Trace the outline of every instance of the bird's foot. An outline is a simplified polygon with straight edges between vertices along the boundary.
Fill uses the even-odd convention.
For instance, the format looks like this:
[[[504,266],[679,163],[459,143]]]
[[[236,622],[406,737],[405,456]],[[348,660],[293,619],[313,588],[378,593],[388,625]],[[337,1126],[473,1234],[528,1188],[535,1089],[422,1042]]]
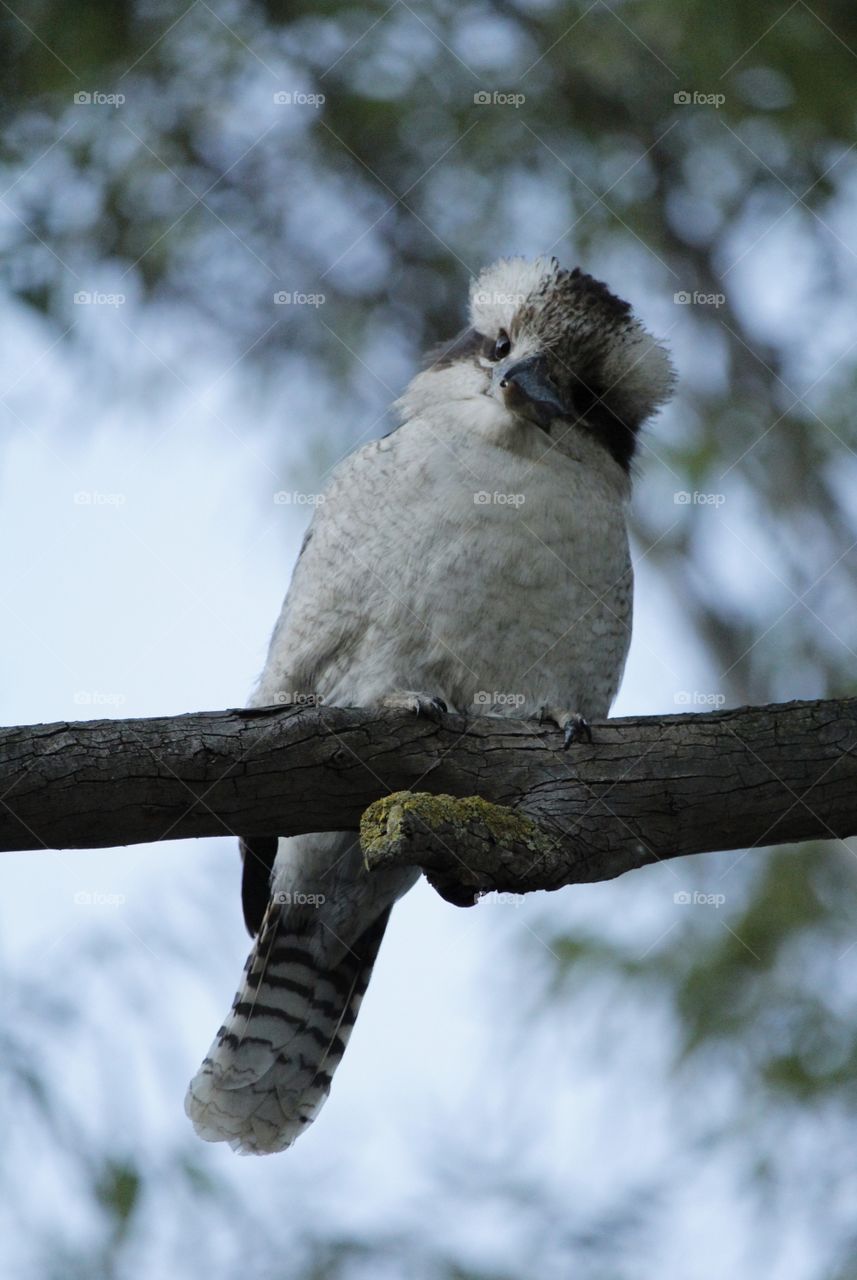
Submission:
[[[418,716],[423,716],[438,722],[448,710],[447,704],[442,698],[425,693],[406,690],[397,690],[383,697],[380,704],[387,709],[409,711]]]
[[[592,735],[591,728],[587,720],[579,713],[547,706],[540,708],[539,722],[552,721],[563,731],[563,745],[566,750],[574,742],[592,742]]]

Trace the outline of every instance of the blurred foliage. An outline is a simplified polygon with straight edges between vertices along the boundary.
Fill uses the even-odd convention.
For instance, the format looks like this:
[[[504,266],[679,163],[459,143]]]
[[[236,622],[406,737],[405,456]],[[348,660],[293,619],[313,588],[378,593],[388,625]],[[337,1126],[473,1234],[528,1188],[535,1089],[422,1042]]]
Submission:
[[[550,251],[606,277],[674,347],[682,381],[676,404],[650,431],[635,511],[637,543],[706,653],[716,683],[734,702],[851,692],[855,686],[855,437],[857,222],[854,218],[857,8],[843,0],[814,4],[641,0],[564,4],[543,0],[426,4],[190,3],[36,0],[4,10],[0,70],[4,86],[0,244],[5,292],[48,319],[94,370],[123,386],[122,354],[104,346],[72,298],[79,289],[123,291],[130,300],[119,321],[134,336],[152,315],[182,339],[156,358],[177,379],[199,346],[283,403],[288,434],[308,435],[289,393],[298,372],[318,386],[310,458],[379,432],[385,412],[427,346],[458,329],[468,276],[500,253]],[[634,941],[547,924],[556,961],[544,965],[545,1019],[565,1017],[582,990],[606,983],[620,1002],[659,1001],[676,1025],[675,1097],[687,1101],[719,1084],[730,1098],[720,1125],[688,1124],[689,1144],[726,1144],[744,1160],[750,1185],[782,1214],[795,1207],[786,1184],[800,1185],[819,1222],[815,1277],[854,1277],[857,1238],[830,1186],[848,1176],[856,1129],[857,993],[845,960],[851,946],[854,863],[838,845],[796,851],[754,852],[733,866],[722,911],[664,911],[664,940],[643,956]],[[394,1233],[387,1242],[324,1238],[306,1246],[304,1276],[488,1276]],[[107,1223],[103,1258],[66,1259],[64,1274],[111,1275],[150,1193],[140,1168],[117,1149],[87,1175]],[[576,1224],[565,1241],[585,1277],[639,1274],[609,1252],[621,1229],[593,1233],[592,1266]],[[5,1063],[51,1127],[62,1126],[37,1067],[10,1044]],[[554,1274],[534,1243],[559,1232],[550,1206],[517,1194],[515,1211],[534,1223],[529,1255],[540,1275]],[[326,294],[320,308],[276,306],[278,290]],[[695,859],[684,875],[689,888],[710,884],[712,859]],[[705,503],[676,503],[677,492],[724,495],[717,519]],[[276,94],[324,94],[324,104],[274,102]],[[121,105],[75,102],[78,94],[124,94]],[[718,304],[674,303],[678,293],[721,298]],[[496,92],[524,95],[518,107],[493,101]],[[810,1157],[801,1137],[807,1128],[818,1136]],[[717,105],[681,96],[723,95]]]
[[[857,14],[851,5],[675,5],[436,4],[419,15],[407,6],[192,4],[180,14],[164,3],[62,5],[36,0],[16,17],[7,11],[0,58],[5,93],[3,255],[6,284],[86,346],[89,320],[72,303],[76,290],[110,287],[181,318],[189,336],[288,384],[298,365],[324,383],[319,426],[345,442],[374,431],[423,349],[458,328],[468,275],[501,252],[550,250],[605,273],[675,345],[681,366],[680,402],[649,440],[647,501],[638,504],[639,538],[743,701],[796,692],[819,693],[846,668],[838,628],[817,624],[855,591],[854,520],[840,462],[852,463],[853,303],[857,242],[849,213],[855,177],[853,75]],[[674,503],[675,490],[727,493],[731,536],[720,566],[712,565],[708,511]],[[278,290],[325,293],[324,308],[273,305]],[[724,305],[678,308],[670,300],[677,291],[725,296]],[[474,94],[522,93],[522,106],[474,104]],[[323,105],[274,103],[275,93],[324,95]],[[124,94],[122,105],[74,102],[75,94]],[[674,101],[693,93],[723,95],[718,107]],[[773,595],[788,622],[765,635]],[[737,558],[746,580],[739,596],[728,579]],[[181,352],[164,361],[181,378]]]

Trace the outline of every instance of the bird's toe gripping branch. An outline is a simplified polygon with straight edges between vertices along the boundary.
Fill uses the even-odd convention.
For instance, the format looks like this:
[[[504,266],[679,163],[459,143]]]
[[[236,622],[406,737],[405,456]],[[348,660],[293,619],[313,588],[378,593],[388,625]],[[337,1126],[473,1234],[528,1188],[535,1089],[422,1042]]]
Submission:
[[[386,695],[382,700],[382,704],[386,709],[409,711],[418,716],[422,716],[439,723],[448,710],[447,704],[441,697],[422,692],[407,690],[397,690]]]
[[[365,865],[369,871],[388,865],[420,866],[433,888],[446,900],[458,906],[472,906],[481,895],[493,891],[521,893],[544,887],[544,863],[555,857],[557,839],[532,820],[506,807],[492,804],[476,796],[462,798],[403,791],[374,802],[362,813],[360,836]]]
[[[556,708],[545,705],[541,707],[539,715],[540,722],[551,721],[557,724],[559,728],[563,730],[563,744],[566,749],[573,743],[580,742],[593,742],[591,726],[584,716],[579,713],[562,708]]]

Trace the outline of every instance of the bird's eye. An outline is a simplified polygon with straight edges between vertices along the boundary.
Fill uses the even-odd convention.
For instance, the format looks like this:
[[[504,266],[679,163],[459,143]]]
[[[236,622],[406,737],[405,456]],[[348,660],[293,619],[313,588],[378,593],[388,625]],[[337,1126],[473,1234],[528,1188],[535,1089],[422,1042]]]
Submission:
[[[491,352],[491,358],[496,361],[504,358],[509,352],[511,348],[511,342],[509,337],[505,330],[500,330],[499,334]]]

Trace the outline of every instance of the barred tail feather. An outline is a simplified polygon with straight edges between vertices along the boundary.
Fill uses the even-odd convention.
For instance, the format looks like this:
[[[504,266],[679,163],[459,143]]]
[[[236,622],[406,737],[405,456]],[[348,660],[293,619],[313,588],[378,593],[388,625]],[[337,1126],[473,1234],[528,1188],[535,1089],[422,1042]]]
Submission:
[[[313,1121],[328,1095],[332,1076],[346,1048],[390,914],[389,905],[350,947],[331,958],[329,940],[317,921],[302,929],[292,913],[272,902],[245,967],[245,977],[227,1019],[188,1089],[184,1107],[201,1139],[227,1142],[239,1152],[263,1154],[284,1150]]]

